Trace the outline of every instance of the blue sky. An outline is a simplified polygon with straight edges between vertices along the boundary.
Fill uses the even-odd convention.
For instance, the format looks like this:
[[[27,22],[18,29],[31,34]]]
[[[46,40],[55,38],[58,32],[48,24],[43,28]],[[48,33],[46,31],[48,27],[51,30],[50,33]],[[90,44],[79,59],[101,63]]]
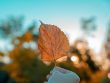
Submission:
[[[101,31],[106,30],[107,24],[110,19],[110,0],[0,0],[0,19],[6,19],[7,17],[12,15],[17,16],[24,15],[26,19],[25,18],[26,24],[28,24],[34,20],[41,20],[45,23],[54,24],[58,26],[65,32],[69,35],[70,41],[74,41],[74,39],[81,35],[80,32],[79,27],[80,29],[80,22],[81,18],[88,18],[92,16],[95,16],[96,18],[97,25],[99,29],[98,35],[98,39],[95,41],[99,40],[103,40],[101,38],[103,38],[101,32]],[[94,48],[96,48],[95,46]],[[100,34],[100,37],[99,36]],[[94,43],[94,40],[93,41]]]
[[[7,17],[8,16],[12,15],[17,16],[24,15],[26,17],[26,21],[29,22],[30,22],[34,19],[35,20],[41,20],[47,23],[57,24],[59,26],[64,26],[65,29],[66,25],[68,28],[74,27],[72,26],[76,25],[76,27],[79,27],[80,19],[84,17],[88,17],[95,16],[97,17],[97,22],[101,24],[99,25],[103,27],[107,24],[107,21],[109,21],[110,15],[110,1],[108,0],[0,0],[0,18],[3,19]]]
[[[36,19],[44,20],[42,21],[49,23],[53,23],[54,25],[54,23],[59,25],[60,22],[63,26],[63,22],[67,23],[72,22],[73,24],[75,20],[76,23],[76,21],[80,21],[81,18],[84,17],[96,16],[99,21],[99,22],[103,22],[104,25],[109,19],[110,17],[110,10],[109,12],[110,6],[110,1],[108,0],[0,0],[0,18],[5,18],[7,16],[13,15],[17,16],[22,15],[26,16],[26,17],[28,21],[33,19],[37,20]]]

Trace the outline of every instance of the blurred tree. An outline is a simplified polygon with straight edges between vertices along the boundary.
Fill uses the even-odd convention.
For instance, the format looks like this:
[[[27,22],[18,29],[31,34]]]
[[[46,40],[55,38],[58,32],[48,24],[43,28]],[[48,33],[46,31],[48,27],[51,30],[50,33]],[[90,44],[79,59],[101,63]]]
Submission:
[[[4,55],[4,53],[0,52],[0,70],[3,68],[4,64],[2,60],[2,59]]]
[[[107,53],[107,57],[110,61],[110,24],[108,30],[107,34],[107,38],[105,46]]]
[[[11,53],[11,57],[13,57],[13,64],[10,64],[10,68],[8,65],[8,71],[12,71],[11,72],[12,77],[17,79],[19,82],[20,83],[43,83],[43,81],[44,81],[48,71],[49,71],[46,65],[44,64],[38,59],[36,54],[35,53],[35,52],[30,49],[26,49],[20,48],[18,50],[18,48],[12,51],[14,52]]]
[[[110,83],[110,79],[106,78],[105,78],[100,82],[103,83]]]
[[[11,74],[12,78],[16,79],[18,82],[19,83],[43,83],[46,77],[46,76],[49,72],[52,67],[50,66],[46,66],[38,57],[39,54],[36,48],[36,50],[32,50],[29,46],[27,49],[26,45],[31,42],[34,41],[33,36],[33,34],[29,31],[27,31],[24,35],[20,37],[16,37],[13,41],[13,43],[15,47],[10,53],[11,54],[9,54],[13,62],[10,64],[6,66],[6,70]],[[25,43],[25,47],[24,45]],[[36,45],[37,47],[37,44]]]
[[[36,41],[37,41],[38,37],[38,23],[34,22],[28,27],[28,32],[29,32],[33,34],[33,40]]]
[[[12,38],[12,44],[14,45],[14,49],[10,52],[9,53],[10,58],[12,59],[12,63],[10,64],[5,65],[4,69],[8,71],[10,74],[12,78],[16,79],[18,83],[43,83],[46,79],[46,75],[49,74],[49,73],[53,66],[53,64],[49,66],[45,65],[40,59],[38,56],[39,54],[38,49],[33,50],[33,49],[30,48],[30,43],[32,42],[36,42],[35,46],[36,45],[37,47],[37,43],[38,33],[33,31],[37,31],[36,28],[38,28],[38,25],[34,22],[28,27],[26,31],[22,32],[23,26],[23,17],[18,18],[12,17],[9,18],[9,19],[0,23],[0,33],[4,35],[2,36],[5,38],[10,37],[8,38]],[[67,61],[61,62],[63,63],[58,63],[59,66],[77,73],[80,77],[81,79],[81,83],[99,83],[99,82],[102,78],[103,75],[101,70],[100,70],[98,65],[95,64],[97,63],[93,60],[91,52],[91,48],[90,50],[87,44],[87,42],[82,39],[83,40],[80,40],[76,41],[74,45],[72,46],[71,47]],[[96,30],[96,26],[94,20],[94,18],[91,18],[91,19],[83,21],[83,26],[82,26],[84,31],[88,33],[87,34],[90,32],[87,32],[92,30],[92,31]],[[71,59],[72,56],[76,56],[78,57],[78,61],[77,59],[73,57],[73,62]],[[2,54],[2,53],[0,54],[1,56]]]
[[[83,30],[84,34],[85,35],[94,36],[94,31],[98,30],[97,29],[97,27],[95,23],[95,17],[92,17],[88,19],[84,19],[84,17],[81,21],[81,26],[82,24],[81,29]]]
[[[75,70],[74,68],[73,71],[76,71],[79,75],[81,78],[81,83],[84,83],[82,82],[87,83],[99,83],[97,82],[93,82],[92,80],[96,78],[91,77],[100,73],[96,73],[102,70],[100,70],[98,65],[96,65],[96,63],[92,58],[93,55],[92,55],[90,51],[91,51],[91,48],[90,50],[86,41],[81,39],[80,41],[80,39],[76,41],[72,47],[71,45],[70,54],[72,58],[72,56],[76,56],[80,59],[79,60],[75,62],[75,58],[73,61],[73,67],[74,67],[78,68]],[[98,77],[99,77],[101,76],[97,76],[97,81],[99,81]],[[72,65],[71,66],[72,68]]]
[[[18,17],[14,17],[13,16],[9,17],[6,21],[2,21],[0,25],[0,31],[2,35],[3,39],[5,37],[6,38],[12,36],[10,37],[14,37],[21,34],[18,33],[21,31],[22,31],[23,25],[23,21],[24,17],[23,16],[16,18]]]

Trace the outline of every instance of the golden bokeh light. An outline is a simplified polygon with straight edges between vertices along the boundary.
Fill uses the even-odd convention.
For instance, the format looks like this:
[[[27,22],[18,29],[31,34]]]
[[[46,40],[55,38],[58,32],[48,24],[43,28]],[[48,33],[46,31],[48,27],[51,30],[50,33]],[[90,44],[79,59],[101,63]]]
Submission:
[[[110,80],[110,71],[107,76]]]
[[[79,62],[79,58],[76,56],[72,56],[71,59],[71,61],[75,62],[73,63],[78,63]]]

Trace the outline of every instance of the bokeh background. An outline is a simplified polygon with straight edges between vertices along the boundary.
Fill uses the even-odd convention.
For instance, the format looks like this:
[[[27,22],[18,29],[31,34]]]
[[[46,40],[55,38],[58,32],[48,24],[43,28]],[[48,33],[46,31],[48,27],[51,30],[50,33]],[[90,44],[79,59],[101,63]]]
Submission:
[[[110,83],[110,0],[0,0],[0,83],[42,83],[47,80],[46,77],[52,69],[53,69],[54,65],[47,62],[43,62],[39,56],[40,54],[38,48],[37,42],[39,34],[40,21],[47,24],[52,24],[57,26],[63,31],[64,31],[68,38],[70,43],[70,49],[68,53],[68,57],[64,57],[60,58],[57,62],[58,66],[72,71],[77,73],[82,81],[79,83]]]

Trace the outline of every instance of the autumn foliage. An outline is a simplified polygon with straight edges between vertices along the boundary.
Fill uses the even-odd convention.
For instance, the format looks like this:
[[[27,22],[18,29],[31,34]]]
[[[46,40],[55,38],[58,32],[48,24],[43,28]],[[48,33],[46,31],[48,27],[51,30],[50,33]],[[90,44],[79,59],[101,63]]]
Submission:
[[[38,46],[39,47],[42,58],[45,62],[46,59],[46,61],[50,61],[54,62],[55,61],[63,56],[67,56],[67,53],[69,49],[69,43],[67,38],[63,31],[60,30],[57,26],[45,24],[42,23],[39,30],[40,34],[39,33]]]

